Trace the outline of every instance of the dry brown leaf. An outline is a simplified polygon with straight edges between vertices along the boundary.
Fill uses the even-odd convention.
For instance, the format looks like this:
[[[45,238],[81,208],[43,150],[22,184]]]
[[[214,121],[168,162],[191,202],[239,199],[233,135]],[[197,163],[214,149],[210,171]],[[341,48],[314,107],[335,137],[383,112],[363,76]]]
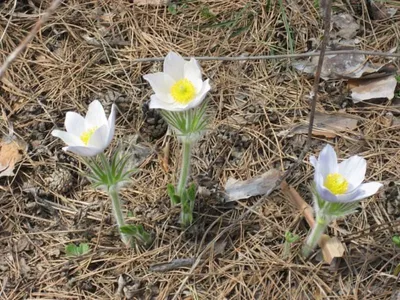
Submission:
[[[369,1],[369,12],[373,20],[380,20],[389,18],[393,17],[396,13],[397,12],[397,8],[391,7],[386,7],[385,3],[379,3],[376,1],[371,1],[373,0]]]
[[[340,54],[336,55],[325,55],[324,62],[321,72],[321,78],[326,80],[331,79],[343,79],[360,78],[367,75],[376,74],[377,77],[381,77],[393,74],[394,71],[390,64],[380,65],[375,65],[369,62],[363,54]],[[315,71],[318,64],[319,57],[315,56],[308,60],[299,60],[292,63],[293,67],[298,70],[310,74],[315,74]]]
[[[0,177],[6,176],[10,176],[14,175],[13,171],[16,163],[18,163],[22,158],[23,153],[26,147],[25,143],[14,138],[7,137],[3,137],[3,138],[0,142]]]
[[[357,124],[358,120],[354,117],[350,115],[346,114],[338,113],[330,114],[319,112],[315,112],[314,126],[312,134],[316,136],[323,136],[327,138],[334,138],[341,132],[347,131],[351,131],[357,128]],[[308,117],[304,122],[305,124],[298,125],[288,130],[285,130],[278,133],[278,136],[282,136],[291,137],[298,134],[308,134]]]
[[[360,27],[360,26],[355,20],[352,15],[351,15],[347,13],[339,13],[341,14],[333,15],[332,18],[332,22],[334,27],[338,29],[338,31],[334,33],[333,34],[342,38],[347,39],[351,39],[355,37]]]
[[[281,174],[281,172],[275,169],[272,169],[259,176],[243,181],[238,180],[231,178],[228,179],[225,186],[226,198],[226,202],[236,201],[243,199],[247,199],[253,196],[262,195],[269,193],[274,187]]]
[[[23,236],[16,242],[15,248],[16,252],[21,252],[27,249],[29,245],[29,241],[30,242],[28,238]]]
[[[394,98],[397,81],[394,76],[386,76],[388,77],[366,80],[349,80],[348,85],[351,91],[351,96],[354,103],[356,103],[367,100],[381,98],[386,98],[390,100]]]

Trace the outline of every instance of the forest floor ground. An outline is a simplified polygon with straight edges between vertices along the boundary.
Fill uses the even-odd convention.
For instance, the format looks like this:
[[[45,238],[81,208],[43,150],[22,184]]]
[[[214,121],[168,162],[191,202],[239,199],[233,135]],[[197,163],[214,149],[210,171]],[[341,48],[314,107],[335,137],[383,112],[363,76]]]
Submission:
[[[245,56],[302,53],[316,49],[322,40],[323,28],[317,1],[272,0],[268,1],[180,1],[164,6],[137,6],[128,1],[81,1],[73,0],[60,6],[21,56],[13,63],[0,85],[0,126],[3,137],[12,133],[23,147],[22,161],[16,165],[13,176],[0,176],[0,299],[173,299],[257,299],[399,299],[398,282],[395,269],[400,262],[400,252],[390,239],[399,231],[400,203],[400,98],[398,89],[394,98],[353,103],[346,78],[321,79],[317,112],[322,115],[345,116],[356,120],[356,125],[333,134],[314,134],[309,154],[287,180],[307,202],[312,203],[309,187],[313,177],[313,169],[309,162],[310,155],[317,155],[327,142],[333,146],[342,160],[356,154],[366,157],[368,164],[366,180],[383,182],[384,186],[376,195],[363,201],[358,212],[335,222],[328,229],[328,234],[339,238],[345,246],[345,254],[332,265],[324,263],[318,250],[308,260],[301,257],[300,250],[309,228],[302,215],[280,190],[264,198],[263,204],[224,236],[218,234],[249,209],[259,197],[224,204],[220,201],[227,178],[246,180],[272,169],[284,171],[295,162],[305,144],[306,134],[292,129],[297,125],[308,124],[313,77],[291,67],[293,59],[277,59],[246,61],[200,61],[204,76],[210,79],[212,90],[209,96],[210,128],[195,147],[191,179],[200,189],[195,210],[195,222],[189,230],[182,230],[178,224],[179,210],[170,207],[165,185],[178,181],[180,146],[173,136],[167,135],[167,126],[158,113],[147,108],[152,90],[142,76],[162,69],[161,62],[135,62],[139,58],[163,57],[171,50],[186,56]],[[85,112],[89,103],[97,98],[108,110],[114,102],[118,108],[116,132],[111,151],[118,145],[129,148],[139,168],[132,181],[121,191],[129,223],[141,223],[155,237],[150,249],[126,249],[120,241],[112,216],[111,205],[106,194],[93,188],[75,169],[83,167],[76,156],[62,151],[62,142],[49,135],[54,128],[63,128],[66,111]],[[391,17],[376,16],[365,1],[343,1],[334,1],[333,15],[350,13],[359,27],[351,40],[356,43],[356,49],[375,51],[399,51],[400,29],[400,9]],[[51,1],[33,1],[3,1],[0,5],[1,60],[19,44]],[[184,267],[162,272],[152,269],[155,264],[200,258],[196,268]],[[90,253],[75,258],[67,257],[63,249],[70,243],[89,243]],[[286,230],[299,235],[301,239],[292,245],[291,254],[287,259],[282,256]],[[375,64],[391,63],[398,69],[398,61],[369,55],[368,60]],[[400,8],[396,1],[386,1],[381,9]],[[169,147],[168,158],[164,150]]]

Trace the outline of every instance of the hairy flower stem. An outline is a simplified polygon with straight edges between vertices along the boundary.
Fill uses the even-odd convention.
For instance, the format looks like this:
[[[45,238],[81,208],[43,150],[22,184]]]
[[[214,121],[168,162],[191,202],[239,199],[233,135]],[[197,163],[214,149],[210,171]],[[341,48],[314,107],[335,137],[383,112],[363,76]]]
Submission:
[[[116,220],[118,226],[118,230],[120,230],[119,228],[125,225],[125,223],[121,207],[118,191],[115,185],[113,185],[109,187],[108,192],[110,199],[111,197],[114,216]],[[130,246],[131,242],[130,237],[120,232],[121,238],[122,241],[128,246]]]
[[[186,211],[182,209],[181,211],[180,218],[180,223],[182,228],[188,228],[193,222],[193,212],[192,210],[188,211]]]
[[[328,225],[328,221],[324,218],[319,216],[316,217],[316,222],[310,234],[307,239],[306,243],[303,247],[302,252],[303,257],[308,257],[311,253],[318,243],[322,235],[326,229]]]
[[[183,196],[183,193],[185,189],[188,180],[190,168],[191,150],[192,146],[192,142],[188,140],[184,139],[182,139],[182,162],[180,175],[179,182],[177,188],[177,195],[181,197],[182,200]]]

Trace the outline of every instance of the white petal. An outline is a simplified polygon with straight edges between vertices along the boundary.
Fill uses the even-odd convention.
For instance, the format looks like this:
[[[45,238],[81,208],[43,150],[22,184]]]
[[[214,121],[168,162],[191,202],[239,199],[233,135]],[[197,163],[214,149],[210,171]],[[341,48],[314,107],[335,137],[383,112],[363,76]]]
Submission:
[[[333,173],[337,173],[338,171],[337,157],[335,152],[333,148],[328,144],[323,148],[318,158],[318,171],[325,179],[327,175]]]
[[[184,74],[184,68],[185,60],[178,54],[174,52],[169,52],[167,56],[165,58],[163,68],[164,73],[168,74],[170,76],[176,81],[182,79]]]
[[[115,132],[115,128],[116,112],[116,107],[114,103],[112,106],[110,115],[108,119],[108,134],[106,143],[106,147],[108,147],[112,140]]]
[[[316,168],[317,166],[318,161],[316,157],[314,156],[310,156],[310,162],[313,167]]]
[[[316,179],[319,173],[318,168],[319,164],[318,163],[318,159],[314,156],[310,156],[310,163],[313,165],[314,169],[314,181],[317,181],[317,179]]]
[[[83,145],[83,143],[80,139],[80,138],[70,133],[64,131],[58,130],[54,130],[50,133],[55,137],[57,137],[63,140],[65,144],[73,146]]]
[[[164,101],[160,99],[157,95],[153,94],[152,96],[151,94],[151,98],[149,106],[150,109],[162,109],[172,111],[183,111],[184,109],[184,107],[180,106],[176,102],[172,103],[169,103]]]
[[[108,140],[108,136],[109,128],[107,124],[104,125],[96,129],[94,133],[91,136],[88,142],[88,147],[92,147],[97,148],[104,150],[108,145],[107,144]]]
[[[368,182],[370,183],[361,184],[358,189],[359,191],[359,195],[356,196],[358,197],[355,197],[354,201],[363,199],[373,195],[384,185],[378,182]]]
[[[168,94],[170,91],[171,86],[174,84],[174,80],[167,74],[166,73],[158,72],[159,73],[148,74],[143,76],[144,79],[149,82],[149,83],[156,94]]]
[[[351,187],[350,190],[354,190],[353,189],[358,187],[363,181],[365,177],[366,169],[367,164],[365,159],[359,156],[353,156],[348,159],[344,161],[339,164],[339,173],[344,176],[349,183]]]
[[[343,194],[337,195],[337,201],[335,202],[346,203],[357,201],[357,197],[358,197],[361,191],[357,188],[356,188],[351,191],[347,193]]]
[[[202,88],[200,92],[193,101],[190,102],[186,108],[187,109],[193,108],[199,105],[205,98],[208,92],[211,88],[209,83],[209,79],[207,79],[203,84]]]
[[[81,156],[87,156],[89,157],[94,156],[104,151],[102,150],[104,149],[94,148],[96,147],[78,146],[69,146],[62,149],[65,151],[69,151]]]
[[[85,130],[92,129],[90,128],[96,127],[100,127],[105,124],[107,124],[107,120],[104,109],[100,102],[97,100],[95,100],[90,103],[85,119]]]
[[[80,115],[74,112],[67,112],[65,122],[65,127],[67,131],[68,132],[74,135],[79,137],[85,129],[85,123],[84,118]]]
[[[199,66],[197,61],[193,58],[188,62],[185,62],[184,67],[184,77],[190,81],[194,86],[197,94],[200,92],[203,86],[202,76],[201,74],[201,70]]]

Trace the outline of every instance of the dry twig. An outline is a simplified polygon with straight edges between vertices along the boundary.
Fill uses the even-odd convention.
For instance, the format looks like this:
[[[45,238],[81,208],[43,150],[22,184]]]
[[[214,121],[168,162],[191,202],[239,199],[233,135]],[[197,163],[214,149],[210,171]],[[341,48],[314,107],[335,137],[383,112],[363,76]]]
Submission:
[[[34,37],[41,27],[48,19],[60,4],[63,0],[54,0],[51,4],[50,6],[45,12],[41,18],[39,18],[35,25],[31,30],[29,33],[13,51],[8,55],[3,63],[0,67],[0,80],[2,79],[5,74],[5,73],[9,66],[27,46]]]
[[[195,258],[183,258],[181,259],[177,259],[173,260],[170,262],[151,265],[149,268],[150,271],[155,272],[166,272],[177,269],[182,268],[186,268],[191,267],[196,260]]]
[[[304,58],[322,55],[322,49],[321,51],[293,54],[262,55],[252,56],[214,56],[200,56],[194,57],[196,60],[205,61],[245,61],[262,60],[283,59]],[[375,51],[353,50],[335,50],[333,51],[325,51],[325,55],[342,55],[340,54],[366,55],[380,57],[389,57],[400,58],[400,53],[385,52]],[[132,60],[133,63],[152,62],[160,62],[164,61],[165,57],[149,57],[145,58],[140,58]],[[183,57],[186,59],[190,59],[191,57]]]

